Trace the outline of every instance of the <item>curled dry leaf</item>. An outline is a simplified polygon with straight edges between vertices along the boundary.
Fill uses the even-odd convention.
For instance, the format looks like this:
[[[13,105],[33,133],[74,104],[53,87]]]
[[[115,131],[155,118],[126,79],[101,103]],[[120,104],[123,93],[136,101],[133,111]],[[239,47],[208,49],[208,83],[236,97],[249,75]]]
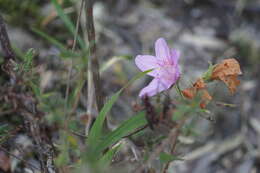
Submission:
[[[211,78],[213,80],[220,80],[224,82],[227,86],[229,90],[232,94],[236,91],[236,87],[240,84],[240,82],[237,78],[237,76],[242,74],[238,61],[233,58],[231,59],[226,59],[221,62],[222,63],[217,64],[213,70]]]
[[[190,99],[193,99],[195,96],[197,91],[196,90],[194,87],[190,87],[192,88],[187,88],[183,90],[182,89],[182,93],[186,98]]]
[[[189,99],[193,99],[197,94],[200,90],[201,92],[201,100],[200,107],[204,109],[210,100],[212,100],[212,98],[208,92],[206,88],[206,85],[203,79],[201,78],[199,78],[193,85],[191,88],[188,88],[182,91],[182,93],[185,97]]]
[[[197,93],[198,90],[204,89],[206,88],[206,84],[204,83],[203,79],[199,78],[193,85],[191,88],[188,88],[182,91],[182,93],[186,98],[193,99]]]
[[[205,89],[206,87],[206,85],[203,79],[201,78],[199,78],[193,85],[193,87],[197,89],[197,90],[201,89]]]
[[[201,98],[200,107],[203,109],[205,109],[207,104],[210,103],[208,102],[212,100],[212,96],[210,95],[206,89],[201,92],[203,92]]]

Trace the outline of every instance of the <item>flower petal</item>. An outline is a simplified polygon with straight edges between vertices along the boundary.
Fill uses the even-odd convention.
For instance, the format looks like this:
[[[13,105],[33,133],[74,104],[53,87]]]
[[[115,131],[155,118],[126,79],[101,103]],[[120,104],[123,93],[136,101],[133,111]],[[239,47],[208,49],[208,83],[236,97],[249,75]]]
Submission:
[[[155,51],[156,57],[160,59],[161,60],[166,61],[170,61],[170,50],[165,40],[166,39],[160,38],[155,42]]]
[[[175,84],[178,79],[179,79],[180,75],[179,69],[177,65],[177,67],[171,66],[167,66],[163,68],[160,68],[158,71],[158,77],[163,84],[169,88],[171,85]]]
[[[147,74],[151,76],[156,77],[157,75],[157,70],[159,67],[158,61],[157,61],[156,57],[149,55],[138,55],[135,59],[135,63],[140,70],[142,71],[151,70],[149,69],[154,69],[154,70],[148,73]]]
[[[178,61],[180,56],[180,52],[174,49],[171,49],[171,53],[170,51],[171,55],[171,57],[170,55],[172,65],[174,65],[176,67],[178,65]]]
[[[149,96],[149,97],[153,96],[162,91],[168,89],[168,87],[163,84],[160,80],[161,79],[155,78],[147,85],[147,86],[140,91],[139,96],[140,97]]]

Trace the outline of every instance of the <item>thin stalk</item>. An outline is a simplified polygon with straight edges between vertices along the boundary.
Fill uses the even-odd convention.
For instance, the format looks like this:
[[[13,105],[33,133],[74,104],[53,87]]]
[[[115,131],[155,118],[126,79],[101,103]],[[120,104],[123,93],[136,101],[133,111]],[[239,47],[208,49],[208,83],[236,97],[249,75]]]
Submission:
[[[104,99],[102,91],[101,82],[100,83],[99,65],[98,58],[96,52],[95,30],[94,26],[93,15],[93,1],[91,0],[85,0],[86,14],[86,24],[88,39],[90,47],[90,59],[89,64],[90,62],[90,68],[92,75],[92,77],[96,99],[96,102],[99,113],[102,108],[104,103]]]
[[[68,103],[69,89],[70,91],[71,76],[73,68],[73,61],[71,58],[70,65],[67,78],[66,90],[65,97],[65,106],[64,108],[66,116],[67,114]],[[84,0],[81,0],[80,10],[79,15],[77,19],[76,27],[76,31],[74,35],[73,45],[72,48],[72,52],[74,52],[76,47],[77,38],[79,29],[80,20],[84,5]]]
[[[0,39],[2,48],[5,54],[5,58],[6,60],[13,59],[13,60],[15,59],[15,55],[12,50],[10,42],[6,29],[4,21],[0,13]]]

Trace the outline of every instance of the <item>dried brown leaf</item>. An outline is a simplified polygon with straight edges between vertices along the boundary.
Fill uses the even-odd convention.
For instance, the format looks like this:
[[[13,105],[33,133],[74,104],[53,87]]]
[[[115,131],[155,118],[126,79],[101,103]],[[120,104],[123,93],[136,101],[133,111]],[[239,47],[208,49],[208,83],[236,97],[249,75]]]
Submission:
[[[197,90],[201,89],[205,89],[206,87],[206,85],[203,79],[201,78],[199,78],[193,85],[193,87],[197,89]]]
[[[212,98],[208,92],[206,88],[206,85],[203,79],[201,78],[199,78],[193,85],[193,86],[194,87],[188,88],[182,91],[182,93],[185,97],[189,99],[193,99],[197,94],[200,90],[202,92],[201,99],[200,107],[204,109],[209,102],[209,101],[213,99]]]
[[[195,97],[196,93],[197,92],[195,88],[191,87],[192,88],[189,88],[182,90],[182,94],[187,98],[189,99],[193,99]]]
[[[239,63],[234,59],[233,58],[231,59],[226,59],[221,62],[222,63],[217,64],[212,73],[211,79],[214,80],[220,80],[224,82],[227,86],[232,94],[236,91],[236,87],[240,84],[240,82],[237,78],[237,76],[242,74]]]
[[[207,104],[212,100],[212,96],[210,95],[206,89],[205,88],[202,92],[201,100],[200,105],[201,108],[204,109],[205,109]]]

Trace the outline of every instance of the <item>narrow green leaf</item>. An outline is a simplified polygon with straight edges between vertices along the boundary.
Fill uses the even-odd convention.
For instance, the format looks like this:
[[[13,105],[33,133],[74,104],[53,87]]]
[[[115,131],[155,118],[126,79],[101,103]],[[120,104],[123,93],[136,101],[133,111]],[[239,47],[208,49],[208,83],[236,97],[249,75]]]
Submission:
[[[73,89],[72,94],[70,94],[69,98],[69,102],[70,104],[74,103],[76,99],[78,94],[82,89],[84,85],[85,82],[81,77],[77,82],[75,87]]]
[[[148,69],[150,70],[147,70],[143,72],[138,73],[138,74],[131,79],[121,90],[122,90],[126,88],[135,81],[139,79],[148,73],[154,70],[152,69]]]
[[[102,73],[108,69],[113,65],[120,61],[120,60],[124,60],[120,57],[114,56],[116,57],[113,57],[109,60],[105,62],[105,63],[101,65],[101,67],[99,71],[101,72],[99,73]]]
[[[147,123],[144,112],[139,112],[137,115],[133,116],[129,119],[124,122],[117,128],[113,131],[108,134],[97,146],[97,150],[100,151],[114,144],[120,140],[123,137],[129,134],[134,131],[134,130],[143,126]]]
[[[68,16],[64,11],[61,6],[57,1],[58,0],[53,0],[51,1],[55,8],[57,12],[57,13],[61,19],[64,23],[67,28],[71,33],[73,35],[75,34],[76,30],[74,25],[71,20]],[[86,47],[84,42],[83,41],[80,37],[77,37],[77,40],[79,44],[82,49],[86,49],[84,48]]]
[[[184,97],[182,93],[181,89],[179,85],[179,81],[178,80],[175,86],[175,88],[177,92],[181,97],[183,100],[184,98]]]
[[[104,106],[98,116],[93,125],[89,134],[88,139],[89,145],[93,146],[98,143],[101,136],[102,129],[103,125],[106,115],[111,109],[114,104],[118,98],[122,91],[122,89],[120,90],[110,98],[110,99]]]
[[[88,138],[88,144],[93,147],[98,144],[100,139],[101,139],[102,129],[105,118],[107,114],[111,109],[114,104],[115,103],[122,92],[123,90],[136,80],[140,78],[146,74],[147,73],[151,71],[152,70],[148,70],[144,72],[142,72],[138,74],[130,80],[127,84],[111,97],[108,101],[103,107],[93,125],[90,131]]]
[[[48,41],[52,44],[56,46],[60,49],[62,50],[66,50],[65,46],[57,40],[52,37],[49,35],[43,32],[36,28],[32,28],[31,30]]]
[[[121,145],[119,145],[109,150],[103,155],[99,161],[99,165],[100,165],[104,168],[108,167],[110,163],[111,163],[114,156],[119,149],[120,149]]]
[[[115,56],[113,57],[109,60],[103,64],[102,64],[100,69],[100,73],[103,73],[107,70],[112,66],[117,63],[123,60],[130,60],[132,59],[128,57],[132,57],[130,56]]]
[[[172,161],[177,160],[183,161],[184,159],[178,157],[164,152],[160,153],[160,154],[159,158],[160,156],[160,161],[163,163],[167,163]]]
[[[69,57],[74,56],[72,57],[79,56],[78,54],[66,49],[66,47],[60,42],[49,35],[35,28],[32,28],[31,30],[48,41],[49,42],[61,50],[61,53],[62,57],[66,58]]]

